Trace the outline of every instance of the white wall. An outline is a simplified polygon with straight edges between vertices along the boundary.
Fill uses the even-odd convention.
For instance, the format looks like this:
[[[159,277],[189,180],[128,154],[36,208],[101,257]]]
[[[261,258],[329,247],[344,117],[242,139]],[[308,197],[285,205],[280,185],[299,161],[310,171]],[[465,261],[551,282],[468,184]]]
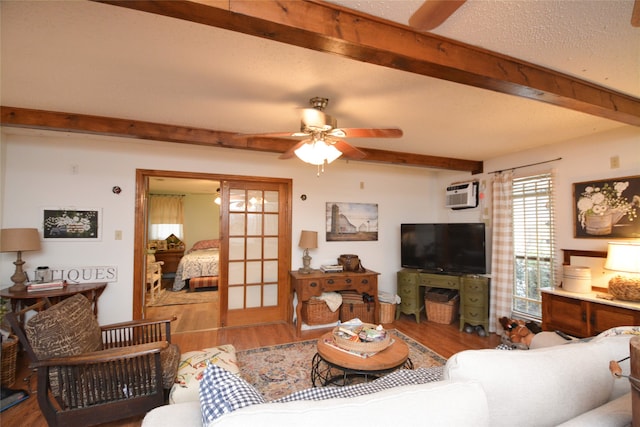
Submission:
[[[219,219],[220,213],[220,209],[218,205],[214,203],[214,198],[212,195],[194,194],[187,194],[184,198],[184,239],[185,249],[187,250],[193,246],[193,244],[201,240],[210,239],[220,239],[220,223]]]
[[[640,175],[640,128],[631,126],[622,126],[616,130],[594,134],[586,138],[577,139],[561,144],[551,145],[485,161],[484,166],[485,173],[471,177],[486,185],[486,190],[484,195],[486,214],[482,206],[478,208],[455,212],[451,211],[448,218],[451,222],[463,215],[485,221],[490,227],[491,209],[491,183],[493,176],[490,172],[509,169],[517,167],[559,158],[563,160],[514,170],[514,176],[526,176],[555,169],[556,177],[556,243],[558,249],[574,249],[606,251],[608,238],[574,238],[574,228],[573,183]],[[439,186],[445,186],[449,183],[470,178],[459,174],[447,177],[439,177],[440,182]],[[613,155],[619,157],[620,168],[610,168],[610,159]],[[556,260],[557,266],[562,264],[562,251],[558,250]]]
[[[302,252],[297,246],[300,229],[319,231],[319,248],[310,252],[313,268],[325,263],[335,263],[338,256],[344,253],[357,253],[365,266],[380,273],[380,290],[395,292],[395,273],[400,268],[399,229],[402,222],[469,222],[485,220],[483,207],[489,208],[491,174],[471,175],[467,173],[435,172],[419,168],[387,165],[339,160],[328,166],[324,174],[317,176],[315,167],[296,160],[279,160],[275,154],[83,135],[5,129],[0,146],[4,184],[0,214],[2,227],[40,227],[41,207],[99,207],[103,209],[103,241],[90,243],[44,242],[42,251],[25,253],[26,269],[32,270],[39,265],[72,266],[117,265],[118,281],[109,285],[100,301],[100,323],[108,323],[130,319],[132,311],[133,249],[136,168],[289,178],[293,179],[293,216],[292,269],[300,268]],[[596,250],[606,250],[606,239],[574,239],[573,232],[572,183],[640,174],[640,128],[625,126],[617,130],[570,142],[485,161],[484,169],[488,172],[563,157],[560,161],[536,167],[520,169],[516,173],[532,173],[552,166],[557,170],[557,238],[559,248]],[[326,242],[324,238],[325,206],[327,202],[377,203],[379,210],[379,240],[375,242]],[[449,183],[477,178],[486,185],[485,204],[473,209],[454,211],[444,208],[444,189]],[[9,286],[16,254],[0,254],[0,279],[3,288]],[[609,158],[615,155],[620,157],[620,168],[609,168]],[[124,190],[119,196],[110,191],[116,184]],[[123,240],[114,240],[115,230],[123,230]]]
[[[434,173],[425,169],[339,160],[328,166],[324,174],[316,177],[316,168],[296,160],[279,160],[277,154],[173,144],[129,139],[104,138],[94,136],[4,129],[3,144],[5,151],[5,186],[2,198],[2,227],[40,227],[41,208],[46,207],[98,207],[103,209],[103,236],[100,242],[43,242],[42,251],[24,253],[25,270],[34,270],[38,265],[59,266],[81,266],[114,265],[118,267],[118,281],[109,285],[100,300],[99,322],[108,323],[131,319],[132,313],[133,252],[136,168],[287,178],[293,179],[292,269],[302,266],[302,250],[297,247],[300,230],[306,229],[319,231],[319,248],[310,252],[313,268],[323,263],[335,263],[338,256],[344,253],[357,253],[365,266],[380,273],[380,289],[395,293],[395,274],[400,267],[399,244],[400,222],[434,221],[444,204],[438,189],[432,186]],[[379,210],[379,240],[375,242],[326,242],[324,238],[325,202],[349,202],[377,203]],[[15,253],[0,254],[0,278],[3,288],[10,285],[9,277],[13,274]],[[120,195],[113,194],[111,188],[117,185],[123,189]],[[123,240],[115,240],[115,230],[122,230]],[[306,201],[301,200],[302,193],[307,195]]]

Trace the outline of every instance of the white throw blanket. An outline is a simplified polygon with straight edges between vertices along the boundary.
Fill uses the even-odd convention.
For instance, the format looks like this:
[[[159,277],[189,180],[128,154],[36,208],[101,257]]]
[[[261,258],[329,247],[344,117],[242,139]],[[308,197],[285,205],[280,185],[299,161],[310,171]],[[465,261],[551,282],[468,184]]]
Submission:
[[[334,292],[324,292],[317,298],[324,301],[332,312],[334,312],[339,309],[342,303],[342,297],[340,293]]]

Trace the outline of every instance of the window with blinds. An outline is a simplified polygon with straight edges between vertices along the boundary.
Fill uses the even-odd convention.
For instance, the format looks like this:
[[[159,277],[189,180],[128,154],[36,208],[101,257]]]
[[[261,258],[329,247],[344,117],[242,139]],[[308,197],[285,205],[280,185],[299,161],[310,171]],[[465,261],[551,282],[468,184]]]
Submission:
[[[513,311],[526,317],[541,318],[541,297],[540,288],[554,285],[554,217],[553,194],[553,178],[551,173],[513,179],[513,224],[514,270]]]

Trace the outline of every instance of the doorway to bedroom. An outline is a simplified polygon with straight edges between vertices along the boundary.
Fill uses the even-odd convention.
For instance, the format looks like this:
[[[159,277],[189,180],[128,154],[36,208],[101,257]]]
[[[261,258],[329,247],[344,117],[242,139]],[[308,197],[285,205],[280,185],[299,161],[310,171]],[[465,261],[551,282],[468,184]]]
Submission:
[[[288,304],[288,270],[290,263],[290,202],[291,180],[152,170],[137,170],[134,274],[134,318],[142,318],[176,316],[178,320],[171,326],[176,332],[263,323],[289,319],[290,311]],[[190,200],[184,215],[184,233],[171,232],[170,247],[164,248],[164,242],[155,242],[160,235],[151,235],[150,198],[162,194],[170,194]],[[201,256],[212,251],[220,255],[216,262],[219,271],[205,271],[203,275],[217,277],[199,277],[189,269],[190,276],[181,277],[177,262],[196,249],[195,254]],[[152,299],[145,275],[151,244],[160,248],[155,254],[164,265],[161,293]],[[218,285],[217,291],[210,287],[199,287],[198,283]],[[216,242],[215,248],[203,247]],[[193,204],[200,205],[200,209],[193,209]],[[197,286],[188,286],[191,279]],[[209,207],[215,203],[213,214]],[[193,190],[195,184],[200,190]]]

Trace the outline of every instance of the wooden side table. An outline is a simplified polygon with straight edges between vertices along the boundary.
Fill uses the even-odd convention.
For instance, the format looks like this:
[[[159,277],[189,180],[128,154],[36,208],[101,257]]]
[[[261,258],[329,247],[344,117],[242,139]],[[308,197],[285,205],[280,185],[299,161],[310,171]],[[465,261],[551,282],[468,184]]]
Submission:
[[[47,298],[53,305],[78,293],[83,295],[91,302],[94,314],[97,318],[98,312],[98,300],[107,285],[106,281],[99,283],[69,284],[63,288],[51,290],[30,292],[26,291],[12,292],[7,289],[0,290],[0,297],[5,298],[10,300],[12,312],[18,313],[24,308],[32,305],[40,299]],[[24,314],[19,318],[22,325],[24,321]]]

